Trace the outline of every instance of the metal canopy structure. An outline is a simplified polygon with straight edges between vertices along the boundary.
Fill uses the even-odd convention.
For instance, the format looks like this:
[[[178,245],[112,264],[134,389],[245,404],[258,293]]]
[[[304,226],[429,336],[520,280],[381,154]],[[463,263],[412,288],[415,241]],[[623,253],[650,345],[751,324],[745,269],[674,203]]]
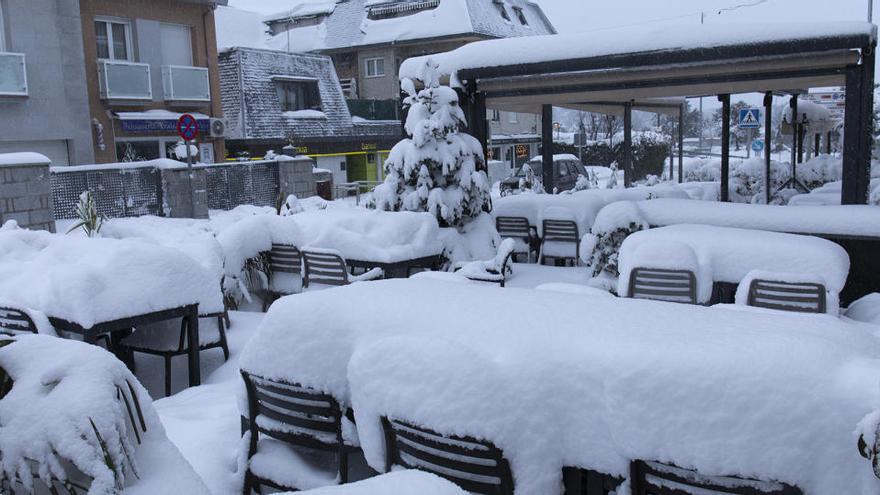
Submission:
[[[709,47],[640,51],[536,62],[458,68],[455,75],[464,87],[462,103],[471,126],[470,131],[482,142],[486,141],[485,111],[487,107],[518,111],[535,111],[540,107],[544,119],[542,129],[544,161],[552,160],[552,106],[592,111],[616,111],[623,115],[626,129],[625,148],[631,142],[631,110],[655,107],[649,111],[659,111],[664,98],[715,96],[721,101],[723,114],[729,117],[731,93],[803,94],[808,87],[846,86],[844,134],[842,204],[866,204],[868,199],[871,147],[876,30],[836,35],[806,36],[783,40],[743,42]],[[728,198],[729,150],[722,146],[722,201]],[[725,126],[722,142],[729,141],[729,120],[724,118]],[[627,153],[625,169],[629,175],[632,169],[631,153]],[[552,175],[544,178],[545,187],[552,189]],[[766,146],[765,154],[768,175],[770,146]],[[668,112],[678,112],[678,109],[664,108]]]

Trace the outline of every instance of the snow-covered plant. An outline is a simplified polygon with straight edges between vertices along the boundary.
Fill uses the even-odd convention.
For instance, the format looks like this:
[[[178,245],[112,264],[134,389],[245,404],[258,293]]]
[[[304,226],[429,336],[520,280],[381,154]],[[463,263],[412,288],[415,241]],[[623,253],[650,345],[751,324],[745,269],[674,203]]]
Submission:
[[[178,160],[187,160],[187,146],[185,142],[181,140],[175,144],[175,146],[173,150],[174,154]],[[198,147],[190,143],[189,148],[190,156],[194,161],[198,153]]]
[[[286,198],[280,205],[277,210],[280,216],[288,216],[299,213],[305,211],[302,204],[296,195],[290,193]]]
[[[590,185],[590,188],[595,189],[599,187],[598,181],[598,177],[594,171],[590,170],[588,173]]]
[[[95,200],[90,191],[87,190],[80,194],[76,207],[76,212],[78,220],[67,232],[67,234],[79,228],[81,228],[88,237],[95,237],[99,235],[105,217],[98,212]]]
[[[611,174],[607,180],[606,185],[606,189],[610,189],[617,188],[618,184],[617,172],[618,170],[618,163],[615,161],[610,164]]]
[[[576,191],[586,190],[590,189],[592,185],[590,179],[582,174],[579,174],[576,181],[574,189]]]
[[[271,261],[269,252],[261,252],[256,256],[246,259],[241,272],[236,276],[226,276],[223,281],[222,288],[225,308],[236,311],[244,301],[252,302],[251,292],[267,288],[271,277]]]
[[[864,457],[871,461],[875,476],[880,477],[880,410],[868,414],[860,423],[858,428],[860,432],[857,445],[859,453]]]
[[[277,156],[273,149],[272,151],[270,148],[265,154],[263,159],[268,161],[269,160],[274,160]]]
[[[460,107],[457,93],[450,87],[440,85],[437,66],[430,58],[423,67],[419,78],[424,84],[423,90],[416,92],[414,84],[409,78],[401,80],[401,87],[409,96],[403,100],[409,108],[405,128],[410,138],[402,140],[393,147],[384,166],[386,180],[374,189],[366,206],[387,211],[424,211],[434,214],[442,226],[461,226],[484,211],[491,211],[490,185],[485,172],[480,169],[484,163],[482,145],[477,139],[459,130],[466,126],[465,115]]]
[[[582,259],[592,270],[592,276],[597,277],[604,274],[614,277],[619,276],[618,267],[618,257],[620,248],[625,238],[635,232],[647,229],[648,225],[642,216],[636,204],[630,201],[619,201],[605,206],[598,214],[590,232],[583,237],[581,247]]]

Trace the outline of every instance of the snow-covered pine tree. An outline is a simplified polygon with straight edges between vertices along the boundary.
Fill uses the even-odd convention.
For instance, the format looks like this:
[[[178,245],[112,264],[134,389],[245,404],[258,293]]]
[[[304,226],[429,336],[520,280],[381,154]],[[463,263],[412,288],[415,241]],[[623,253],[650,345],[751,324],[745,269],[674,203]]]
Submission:
[[[384,166],[386,177],[385,181],[374,189],[368,207],[390,211],[424,211],[434,214],[442,226],[461,226],[471,219],[491,209],[490,186],[486,173],[480,169],[484,162],[482,146],[477,139],[459,130],[466,126],[465,114],[460,107],[457,93],[451,87],[439,85],[438,65],[428,59],[419,76],[425,87],[416,93],[414,83],[408,79],[401,80],[401,87],[409,95],[403,102],[410,107],[405,126],[410,138],[402,140],[393,147]]]

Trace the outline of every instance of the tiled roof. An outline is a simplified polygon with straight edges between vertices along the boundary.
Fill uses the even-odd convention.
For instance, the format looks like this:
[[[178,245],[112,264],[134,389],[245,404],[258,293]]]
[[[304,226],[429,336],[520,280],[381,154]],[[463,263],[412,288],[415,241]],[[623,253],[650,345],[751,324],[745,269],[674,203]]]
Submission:
[[[400,122],[394,121],[380,121],[354,124],[349,111],[331,59],[327,56],[311,54],[294,54],[270,50],[238,47],[219,53],[219,66],[223,112],[229,123],[230,139],[284,139],[288,137],[298,140],[333,138],[341,140],[349,140],[361,137],[399,137],[401,132]],[[324,118],[284,118],[273,79],[280,76],[317,79]]]

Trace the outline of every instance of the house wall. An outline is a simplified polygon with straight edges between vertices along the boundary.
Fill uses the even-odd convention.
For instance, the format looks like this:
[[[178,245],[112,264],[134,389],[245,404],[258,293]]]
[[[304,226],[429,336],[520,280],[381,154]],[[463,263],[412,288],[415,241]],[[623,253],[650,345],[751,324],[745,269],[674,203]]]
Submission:
[[[391,99],[399,97],[399,85],[395,63],[395,51],[392,46],[359,50],[357,54],[358,80],[358,96],[363,99]],[[366,60],[377,57],[384,58],[385,75],[378,77],[367,77]]]
[[[69,163],[89,163],[94,161],[89,117],[78,0],[0,0],[5,26],[7,51],[26,54],[28,97],[0,97],[0,152],[25,151],[43,152],[35,141],[46,143],[52,141],[63,151],[66,144]]]
[[[521,134],[539,134],[541,126],[541,119],[539,114],[519,113],[501,111],[497,121],[489,120],[490,136],[502,134],[508,135]]]
[[[173,137],[173,133],[161,132],[132,134],[122,130],[117,120],[110,118],[110,111],[142,111],[152,109],[164,109],[175,112],[199,112],[214,116],[222,116],[217,58],[217,49],[213,10],[210,5],[188,3],[171,0],[80,0],[82,38],[81,47],[84,52],[84,63],[88,92],[89,116],[96,119],[104,126],[106,147],[103,151],[96,147],[94,151],[97,163],[117,162],[115,140],[125,137]],[[148,102],[109,102],[101,99],[99,86],[94,21],[96,16],[118,17],[130,20],[132,28],[133,61],[150,64],[153,100]],[[161,38],[159,34],[159,25],[163,22],[190,26],[193,67],[208,67],[212,101],[208,103],[188,103],[163,101]],[[213,142],[215,160],[220,161],[225,156],[224,139],[210,140],[203,131],[200,142]]]

